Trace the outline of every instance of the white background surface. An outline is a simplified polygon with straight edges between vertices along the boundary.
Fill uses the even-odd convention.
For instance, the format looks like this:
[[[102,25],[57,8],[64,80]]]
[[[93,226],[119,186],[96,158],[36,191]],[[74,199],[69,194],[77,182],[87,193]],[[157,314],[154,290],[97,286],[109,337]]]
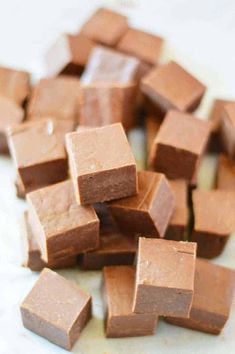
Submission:
[[[47,48],[60,33],[77,31],[82,22],[98,5],[108,5],[128,15],[132,24],[139,27],[162,35],[167,41],[163,61],[174,57],[208,86],[208,92],[198,112],[202,119],[206,117],[212,97],[217,96],[230,98],[235,97],[235,51],[234,47],[235,31],[235,2],[231,0],[174,0],[128,0],[93,1],[77,0],[0,0],[0,65],[10,65],[32,71],[35,79],[43,74],[43,56]],[[14,183],[14,171],[10,159],[0,157],[0,354],[32,354],[65,353],[65,351],[23,328],[20,318],[19,309],[20,303],[35,281],[38,275],[20,266],[21,260],[20,238],[18,220],[26,204],[15,197]],[[124,354],[128,353],[139,354],[161,353],[174,354],[194,353],[201,354],[235,354],[235,306],[233,306],[232,313],[223,333],[218,337],[182,329],[160,322],[153,337],[106,340],[103,333],[102,310],[99,288],[100,284],[100,272],[80,272],[76,269],[59,272],[68,278],[72,279],[93,295],[94,315],[75,346],[72,352],[86,354]],[[235,268],[235,242],[233,237],[229,242],[224,253],[215,262]],[[201,175],[201,187],[208,186],[213,164],[207,159]]]

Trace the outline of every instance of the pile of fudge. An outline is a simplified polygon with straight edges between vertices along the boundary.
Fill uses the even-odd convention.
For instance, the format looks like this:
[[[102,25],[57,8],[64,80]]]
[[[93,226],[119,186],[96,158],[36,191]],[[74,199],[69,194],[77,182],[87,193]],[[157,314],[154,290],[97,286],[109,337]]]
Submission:
[[[209,119],[200,119],[192,113],[200,104],[206,90],[202,83],[175,61],[159,64],[164,40],[160,37],[131,27],[126,17],[110,10],[101,8],[92,15],[76,34],[63,34],[50,48],[45,59],[48,75],[31,86],[29,73],[7,68],[0,67],[0,152],[11,155],[16,171],[15,187],[18,197],[26,199],[27,209],[21,219],[21,232],[25,266],[34,271],[42,271],[36,283],[21,305],[22,320],[25,327],[64,348],[71,349],[92,315],[92,300],[90,294],[58,274],[53,270],[68,267],[79,267],[84,270],[103,270],[103,280],[101,290],[104,301],[106,337],[142,336],[154,334],[159,316],[174,325],[219,335],[228,318],[234,294],[235,271],[212,263],[208,260],[221,254],[230,236],[235,230],[235,101],[215,100]],[[198,172],[202,159],[209,151],[219,155],[214,189],[204,190],[198,188]],[[138,169],[127,135],[136,127],[141,127],[146,134],[146,158],[145,169]]]

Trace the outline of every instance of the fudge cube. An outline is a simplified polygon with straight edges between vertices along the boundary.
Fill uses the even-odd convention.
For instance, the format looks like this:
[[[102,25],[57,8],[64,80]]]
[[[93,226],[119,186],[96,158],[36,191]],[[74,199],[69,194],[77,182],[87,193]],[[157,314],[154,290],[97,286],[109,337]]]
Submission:
[[[30,77],[29,73],[26,72],[4,67],[0,67],[0,96],[4,96],[12,100],[17,104],[21,106],[22,105],[24,104],[30,92]]]
[[[83,84],[101,83],[105,83],[105,82],[122,84],[129,83],[134,81],[136,82],[139,77],[140,62],[137,58],[100,46],[96,46],[92,51],[89,58],[86,68],[82,74],[80,82]]]
[[[9,143],[10,151],[22,183],[26,193],[39,188],[67,179],[68,169],[67,157],[65,149],[65,134],[71,131],[73,131],[74,125],[72,121],[58,121],[51,119],[46,119],[44,120],[38,120],[16,125],[11,127],[8,132],[9,138]]]
[[[93,207],[91,206],[80,206],[76,203],[72,181],[68,180],[63,182],[49,186],[27,194],[26,198],[28,203],[29,222],[35,235],[42,254],[42,260],[49,262],[77,254],[97,248],[99,243],[99,221]]]
[[[94,42],[82,34],[80,33],[76,35],[66,34],[61,35],[56,41],[49,49],[46,55],[46,60],[47,70],[48,74],[53,76],[61,74],[64,75],[80,75],[82,72],[88,60],[91,51],[94,46]]]
[[[77,256],[71,256],[56,260],[49,263],[45,262],[41,257],[41,252],[38,243],[28,219],[28,212],[24,212],[21,222],[21,231],[23,251],[23,266],[30,268],[33,271],[40,271],[45,267],[53,269],[65,268],[75,266],[77,263]]]
[[[222,330],[228,319],[233,300],[235,280],[235,272],[234,270],[213,264],[205,260],[199,258],[196,260],[195,279],[195,287],[192,306],[189,318],[166,318],[167,322],[183,327],[208,333],[215,334],[219,334]]]
[[[24,110],[17,104],[11,99],[8,98],[3,96],[0,96],[0,153],[6,154],[10,151],[8,150],[7,133],[7,129],[9,125],[20,123],[23,121],[24,117]]]
[[[137,260],[136,283],[135,295],[133,309],[135,313],[155,313],[159,315],[174,317],[189,317],[191,307],[193,298],[196,251],[196,244],[188,242],[156,239],[140,238]]]
[[[75,283],[67,280],[55,272],[45,268],[41,273],[37,281],[32,289],[22,303],[20,308],[23,324],[26,328],[54,343],[68,350],[71,350],[74,344],[79,337],[81,332],[91,317],[91,296],[78,287]]]
[[[114,123],[121,122],[125,130],[127,130],[133,127],[135,123],[135,109],[137,85],[133,83],[122,84],[112,83],[92,83],[94,84],[81,85],[80,96],[80,117],[79,121],[81,126],[86,126],[95,127],[102,126]]]
[[[224,105],[222,116],[221,131],[221,136],[222,140],[225,150],[229,156],[233,159],[235,159],[235,102]]]
[[[198,106],[205,92],[205,86],[173,60],[168,63],[153,69],[142,79],[141,88],[143,92],[161,111],[166,112],[170,109],[176,109],[182,111],[194,111]]]
[[[222,190],[234,190],[235,192],[235,161],[231,160],[231,159],[224,155],[220,155],[218,159],[217,173],[216,182],[216,188]]]
[[[27,113],[28,119],[38,119],[50,116],[54,117],[59,120],[71,120],[77,123],[79,114],[78,101],[80,84],[78,79],[74,77],[62,76],[54,78],[46,78],[42,79],[36,84],[34,88],[27,107]]]
[[[194,190],[193,195],[194,228],[190,239],[198,244],[198,257],[212,258],[218,256],[222,252],[231,233],[235,232],[235,192],[223,190],[210,190],[212,191]]]
[[[171,110],[167,114],[157,134],[151,150],[150,159],[150,164],[156,171],[164,173],[168,177],[174,179],[182,178],[190,181],[193,177],[200,159],[206,148],[210,133],[210,123],[206,121],[203,121],[189,114]]]
[[[104,204],[97,205],[96,203],[95,209],[100,221],[100,244],[98,249],[88,252],[84,253],[80,258],[80,264],[83,269],[90,270],[97,270],[101,269],[105,266],[128,265],[133,265],[135,257],[137,247],[136,240],[132,236],[127,234],[120,231],[114,221]]]
[[[188,185],[186,181],[182,179],[174,180],[169,181],[172,190],[175,198],[175,208],[166,231],[165,238],[171,240],[181,241],[185,240],[188,223],[189,214],[188,209],[187,203],[188,195]]]
[[[134,314],[132,311],[133,298],[135,285],[135,271],[134,267],[128,266],[114,266],[110,267],[105,267],[103,271],[103,287],[104,299],[106,314],[106,337],[122,337],[141,336],[154,334],[157,321],[157,316],[153,314]]]
[[[175,207],[174,198],[173,194],[167,180],[163,174],[147,171],[140,171],[138,174],[138,194],[127,198],[123,198],[109,203],[109,210],[120,228],[124,231],[134,234],[140,234],[151,237],[164,237],[165,232]]]
[[[129,28],[121,38],[117,45],[117,49],[125,53],[136,57],[142,61],[152,65],[156,65],[156,64],[159,59],[161,53],[163,42],[162,38],[153,34],[146,32],[133,28]]]
[[[90,204],[112,200],[133,195],[137,193],[137,177],[135,160],[121,124],[117,123],[103,127],[81,130],[66,135],[66,143],[70,166],[72,176],[77,200],[79,204]]]
[[[99,8],[88,20],[81,28],[81,33],[82,33],[89,38],[97,42],[104,44],[108,46],[114,46],[127,30],[128,26],[127,18],[124,16],[118,13],[105,8]]]

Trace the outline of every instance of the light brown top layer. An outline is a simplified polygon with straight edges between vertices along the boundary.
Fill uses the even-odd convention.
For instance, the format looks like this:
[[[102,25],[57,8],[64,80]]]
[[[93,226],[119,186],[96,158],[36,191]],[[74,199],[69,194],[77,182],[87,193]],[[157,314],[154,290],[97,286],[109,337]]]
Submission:
[[[119,123],[96,128],[82,130],[72,133],[66,134],[66,143],[67,149],[72,166],[73,164],[76,176],[80,176],[104,171],[112,169],[117,169],[123,167],[135,165],[135,160],[126,136],[121,124]]]
[[[137,276],[136,280],[137,284],[153,286],[188,290],[189,291],[193,291],[194,287],[194,271],[196,255],[196,244],[189,242],[167,241],[169,240],[142,238],[139,239],[139,245],[137,265]]]
[[[84,307],[90,299],[90,295],[86,293],[77,286],[56,273],[46,268],[41,273],[39,278],[30,292],[23,302],[21,308],[25,309],[36,315],[41,319],[50,323],[62,330],[69,331]]]
[[[185,150],[195,154],[200,155],[203,151],[206,145],[209,138],[211,127],[210,123],[206,121],[203,121],[190,114],[184,113],[178,111],[170,110],[167,114],[163,122],[160,127],[155,139],[155,143],[158,144],[158,143],[167,145],[172,146],[176,148]]]
[[[198,232],[207,232],[213,234],[217,234],[223,236],[227,236],[235,231],[235,192],[230,191],[218,190],[205,191],[201,190],[194,190],[193,193],[193,201],[194,215],[195,221],[194,230]]]

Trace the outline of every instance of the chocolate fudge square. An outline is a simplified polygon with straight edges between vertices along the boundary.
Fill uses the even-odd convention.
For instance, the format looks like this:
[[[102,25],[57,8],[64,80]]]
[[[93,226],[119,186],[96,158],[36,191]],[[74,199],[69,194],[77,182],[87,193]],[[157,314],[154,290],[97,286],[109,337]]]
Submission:
[[[150,335],[154,334],[157,322],[157,316],[153,314],[134,314],[132,311],[133,299],[135,284],[135,268],[130,266],[113,266],[109,267],[105,267],[103,271],[103,290],[105,307],[106,317],[105,329],[106,331],[106,336],[110,338],[141,336]]]
[[[128,23],[126,17],[118,13],[105,8],[99,8],[88,20],[81,28],[81,33],[96,42],[104,44],[108,46],[114,46],[126,31],[128,27]]]
[[[118,225],[123,231],[128,232],[134,235],[144,235],[150,237],[164,237],[165,232],[175,207],[174,196],[166,177],[162,174],[148,171],[138,171],[138,194],[134,196],[113,201],[108,204],[108,207],[111,213]]]
[[[66,135],[66,143],[71,173],[74,185],[77,200],[79,204],[92,204],[130,196],[137,193],[137,180],[136,163],[121,123],[110,125],[97,128],[80,130]]]
[[[47,119],[45,120],[38,120],[16,125],[10,128],[8,133],[9,137],[9,143],[10,151],[22,183],[26,193],[31,191],[66,179],[68,174],[68,169],[67,156],[65,148],[65,134],[74,130],[74,125],[72,121],[58,121],[51,119]]]
[[[23,71],[5,67],[0,67],[0,96],[3,96],[8,98],[14,101],[14,102],[20,106],[22,106],[25,102],[30,93],[30,76],[28,72]]]
[[[176,109],[182,111],[186,111],[190,112],[195,110],[200,103],[206,89],[204,85],[178,64],[171,60],[170,62],[153,69],[141,80],[141,87],[142,91],[162,112],[166,112],[171,109]]]
[[[212,258],[221,254],[226,244],[231,233],[235,232],[235,192],[228,190],[210,190],[212,191],[195,190],[192,197],[193,199],[194,225],[194,229],[191,236],[191,240],[198,243],[198,257]]]
[[[20,308],[23,324],[26,328],[54,343],[70,351],[77,340],[81,332],[91,317],[91,296],[78,287],[76,284],[67,280],[55,272],[45,268],[40,275],[37,281],[22,303]]]
[[[139,30],[135,28],[129,28],[117,44],[117,49],[125,53],[136,57],[145,63],[152,65],[156,65],[161,53],[162,48],[163,44],[163,39],[160,37],[150,33]]]
[[[27,194],[28,210],[29,220],[32,230],[36,237],[42,254],[42,259],[47,262],[71,256],[97,248],[99,244],[99,221],[93,207],[91,206],[80,206],[76,203],[72,181],[68,180],[63,182],[52,185]]]
[[[134,313],[154,313],[160,315],[174,317],[189,317],[191,307],[193,298],[194,288],[194,280],[196,253],[196,243],[158,239],[140,238],[137,260],[136,283],[135,295],[133,309]]]
[[[165,174],[169,178],[175,179],[182,178],[190,181],[193,177],[200,159],[206,148],[210,134],[211,126],[209,122],[203,121],[190,114],[184,113],[178,111],[170,110],[167,114],[157,134],[153,144],[150,156],[150,165],[157,171]]]
[[[24,212],[21,222],[21,232],[23,251],[23,266],[29,268],[33,271],[40,271],[45,267],[49,268],[54,269],[66,268],[74,266],[77,264],[77,256],[70,256],[57,260],[48,263],[44,261],[41,256],[41,252],[38,243],[28,219],[28,212]]]
[[[66,34],[61,35],[52,46],[51,46],[46,54],[46,61],[47,71],[48,75],[77,75],[81,74],[88,60],[91,51],[94,46],[94,42],[87,37],[80,33],[76,35]]]
[[[23,121],[24,117],[24,112],[23,108],[16,104],[13,100],[3,96],[0,96],[0,153],[6,154],[9,152],[7,138],[7,129],[10,125],[20,123]]]
[[[125,130],[132,128],[136,122],[136,117],[135,113],[136,103],[137,85],[133,83],[120,84],[107,82],[105,83],[96,83],[84,85],[81,85],[80,94],[80,125],[83,126],[97,127],[115,123],[121,122]]]
[[[111,49],[100,46],[96,46],[92,51],[89,58],[86,68],[83,73],[80,80],[81,84],[104,83],[110,82],[108,83],[124,84],[137,81],[139,77],[140,61],[136,58],[116,51]]]
[[[35,86],[32,91],[29,102],[27,106],[27,115],[28,119],[37,119],[44,118],[50,116],[56,119],[61,120],[71,120],[77,123],[79,114],[78,110],[78,105],[79,89],[80,85],[79,83],[79,79],[74,77],[62,75],[54,78],[44,78],[39,81]]]
[[[100,221],[100,243],[99,247],[95,250],[88,252],[84,253],[80,258],[80,264],[83,269],[90,270],[97,270],[101,269],[105,266],[128,265],[133,265],[134,263],[137,248],[137,244],[136,239],[129,234],[121,232],[117,226],[108,210],[104,204],[97,204],[94,206],[98,217]]]
[[[167,318],[166,321],[172,324],[191,329],[213,334],[219,334],[227,322],[231,308],[234,294],[235,278],[235,272],[234,270],[213,264],[208,261],[199,258],[196,260],[195,283],[195,287],[192,306],[189,318]]]

